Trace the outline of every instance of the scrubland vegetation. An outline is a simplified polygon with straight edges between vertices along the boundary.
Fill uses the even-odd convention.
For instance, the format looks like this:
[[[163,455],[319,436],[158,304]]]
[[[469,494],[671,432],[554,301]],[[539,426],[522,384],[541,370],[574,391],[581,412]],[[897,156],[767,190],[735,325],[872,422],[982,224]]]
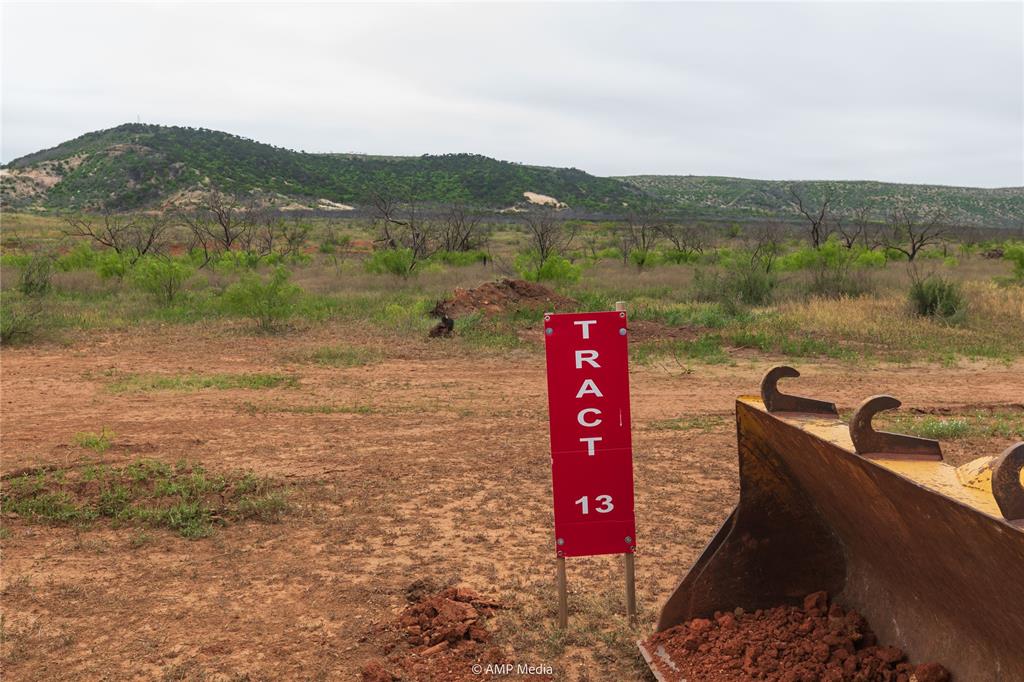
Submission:
[[[423,335],[436,322],[427,313],[456,287],[471,287],[493,278],[514,277],[546,283],[577,302],[579,309],[611,308],[616,300],[627,300],[633,321],[655,324],[655,330],[634,340],[634,359],[724,362],[744,351],[803,357],[952,362],[961,357],[1010,359],[1024,352],[1024,244],[1012,231],[957,228],[931,218],[896,213],[889,222],[836,218],[829,222],[705,223],[668,220],[652,211],[636,212],[616,221],[566,220],[558,210],[538,209],[509,216],[481,213],[459,206],[423,208],[382,199],[369,217],[345,220],[314,215],[275,212],[217,194],[190,213],[42,216],[7,213],[4,217],[2,343],[58,342],[78,332],[143,324],[190,324],[237,320],[254,333],[283,333],[332,319],[377,327],[383,335]],[[470,315],[456,322],[453,342],[495,348],[536,348],[525,335],[538,311],[512,311],[490,316]],[[659,328],[683,329],[683,334],[659,334]]]

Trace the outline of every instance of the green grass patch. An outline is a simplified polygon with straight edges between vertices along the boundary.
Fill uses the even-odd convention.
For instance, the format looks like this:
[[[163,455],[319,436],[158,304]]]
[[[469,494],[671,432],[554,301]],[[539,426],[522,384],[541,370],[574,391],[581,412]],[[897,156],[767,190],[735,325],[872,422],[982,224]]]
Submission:
[[[488,316],[478,313],[462,317],[455,321],[454,332],[457,337],[462,339],[470,345],[479,348],[504,350],[517,348],[523,345],[516,331],[518,324],[524,320],[539,320],[543,316],[535,311],[518,311],[513,313],[497,316]]]
[[[217,525],[250,519],[266,522],[277,522],[290,508],[285,487],[271,479],[248,472],[214,473],[199,465],[180,462],[174,466],[155,460],[138,460],[125,466],[91,465],[68,469],[28,474],[6,480],[0,500],[0,512],[38,523],[87,525],[99,519],[107,519],[115,525],[170,529],[185,537],[194,539],[209,536]]]
[[[75,444],[81,447],[89,448],[100,454],[106,451],[111,445],[116,434],[104,426],[99,433],[89,432],[80,432],[75,435]]]
[[[964,438],[1024,438],[1024,412],[1017,410],[994,410],[992,411],[977,411],[967,414],[946,416],[928,415],[903,415],[880,419],[879,423],[892,431],[905,434],[941,440],[952,440]]]
[[[240,373],[238,374],[215,374],[205,375],[197,374],[175,375],[143,374],[128,375],[118,379],[109,385],[109,390],[116,393],[165,390],[178,391],[194,391],[208,389],[268,389],[281,387],[293,388],[298,386],[298,376],[268,373]]]
[[[854,353],[833,342],[798,334],[788,334],[780,330],[771,329],[761,330],[738,329],[729,333],[729,341],[737,348],[752,348],[767,353],[776,353],[792,357],[817,357],[846,358],[853,357]]]

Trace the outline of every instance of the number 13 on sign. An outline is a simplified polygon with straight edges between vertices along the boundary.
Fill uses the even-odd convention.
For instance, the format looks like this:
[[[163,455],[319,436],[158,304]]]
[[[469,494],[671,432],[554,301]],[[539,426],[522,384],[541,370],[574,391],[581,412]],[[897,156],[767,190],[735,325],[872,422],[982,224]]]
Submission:
[[[612,501],[612,497],[609,495],[599,495],[595,499],[602,504],[594,510],[600,513],[606,513],[611,512],[614,508]],[[577,500],[576,499],[576,504],[582,506],[582,514],[586,516],[589,512],[589,507],[588,498],[585,496]]]

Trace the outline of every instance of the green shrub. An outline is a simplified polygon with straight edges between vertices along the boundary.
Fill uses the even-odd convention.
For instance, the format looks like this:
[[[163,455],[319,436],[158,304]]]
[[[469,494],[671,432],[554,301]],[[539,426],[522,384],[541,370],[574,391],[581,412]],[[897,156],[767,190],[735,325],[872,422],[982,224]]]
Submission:
[[[300,287],[289,283],[290,273],[285,267],[278,267],[266,282],[254,273],[248,273],[238,282],[230,286],[225,292],[222,299],[225,310],[230,313],[242,315],[255,320],[261,330],[267,331],[275,327],[278,323],[291,317],[302,291]]]
[[[166,257],[147,257],[137,262],[131,271],[131,279],[134,285],[140,289],[155,296],[158,300],[171,304],[193,272],[192,267],[186,263]]]
[[[857,254],[854,260],[854,266],[860,268],[881,268],[885,266],[887,262],[886,254],[881,251],[862,249]]]
[[[758,268],[744,268],[730,271],[726,282],[728,289],[734,292],[743,303],[750,305],[765,305],[771,302],[777,279],[772,273],[762,271]]]
[[[965,306],[964,298],[960,286],[956,283],[938,276],[930,276],[915,280],[911,287],[909,297],[915,312],[921,316],[951,319],[963,313]]]
[[[274,264],[276,260],[250,251],[242,251],[233,250],[221,252],[209,260],[209,267],[214,270],[226,274],[250,271],[265,263]],[[204,257],[202,251],[196,251],[189,255],[195,264],[201,264]]]
[[[130,259],[123,254],[111,250],[102,253],[97,256],[95,262],[95,268],[100,277],[105,280],[115,278],[119,281],[125,277],[130,268]]]
[[[759,306],[770,303],[778,280],[774,274],[757,267],[742,267],[742,263],[736,263],[721,272],[711,271],[701,267],[695,271],[694,288],[695,297],[699,300],[721,303],[727,312],[734,313],[739,304]]]
[[[412,274],[417,262],[412,249],[389,249],[376,251],[365,261],[364,266],[368,272],[376,274],[390,274],[406,278]]]
[[[870,292],[873,285],[864,272],[853,272],[849,266],[823,264],[812,271],[811,279],[807,286],[808,293],[827,298],[838,298],[846,296],[857,296]]]
[[[701,259],[701,254],[695,251],[685,251],[672,249],[662,251],[659,255],[662,262],[670,263],[678,265],[698,263]]]
[[[643,251],[635,249],[630,252],[629,257],[630,261],[640,269],[656,266],[662,262],[661,256],[659,252],[651,251]]]
[[[23,268],[30,262],[32,255],[27,253],[3,253],[0,257],[0,268]]]
[[[609,247],[597,251],[593,258],[596,260],[602,260],[607,259],[618,260],[622,258],[622,254],[620,249],[616,247]]]
[[[22,269],[19,280],[19,291],[26,296],[43,296],[51,290],[54,263],[54,259],[46,254],[34,254]]]
[[[1024,243],[1008,243],[1005,247],[1003,253],[1004,258],[1012,262],[1014,270],[1014,277],[1019,280],[1024,280]]]
[[[346,250],[351,244],[351,236],[347,235],[337,235],[331,232],[324,239],[319,246],[319,252],[325,254],[331,255],[335,254],[340,250]]]
[[[542,264],[538,263],[539,259],[534,251],[518,255],[515,261],[515,269],[522,279],[535,282],[548,281],[563,284],[579,282],[583,268],[558,255],[550,255]]]
[[[807,293],[828,297],[853,296],[865,293],[871,289],[871,284],[866,273],[858,271],[868,268],[884,266],[886,258],[884,253],[876,252],[860,247],[848,248],[835,239],[830,239],[818,248],[803,247],[779,257],[773,266],[780,271],[810,271],[811,275],[806,287]]]
[[[78,244],[71,250],[57,259],[56,264],[57,269],[63,272],[68,272],[82,270],[90,270],[95,268],[100,252],[95,251],[89,243],[82,242]]]
[[[5,344],[30,339],[38,328],[42,314],[42,302],[37,298],[30,299],[16,293],[4,292],[0,301],[0,343]]]
[[[790,271],[827,268],[835,269],[842,268],[872,268],[883,267],[887,261],[887,252],[873,250],[862,247],[847,248],[835,239],[831,239],[817,248],[803,247],[779,257],[773,266],[780,271]]]

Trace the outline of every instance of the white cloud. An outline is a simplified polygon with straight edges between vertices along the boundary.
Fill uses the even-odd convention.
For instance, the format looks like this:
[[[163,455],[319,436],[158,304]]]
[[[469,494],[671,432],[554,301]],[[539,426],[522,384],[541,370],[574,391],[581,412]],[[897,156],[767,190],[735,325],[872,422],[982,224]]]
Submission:
[[[1024,185],[1024,5],[1017,3],[801,3],[370,5],[86,5],[4,4],[2,12],[2,155],[5,161],[89,131],[131,121],[211,127],[294,149],[399,154],[469,151],[529,163],[576,166],[598,174],[684,173],[776,178],[846,178],[991,186]]]

